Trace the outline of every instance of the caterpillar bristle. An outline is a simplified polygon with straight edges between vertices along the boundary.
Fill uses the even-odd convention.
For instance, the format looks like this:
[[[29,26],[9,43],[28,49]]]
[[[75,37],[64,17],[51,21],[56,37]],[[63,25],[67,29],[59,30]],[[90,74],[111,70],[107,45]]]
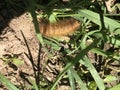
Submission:
[[[79,29],[80,25],[80,22],[72,18],[67,19],[61,20],[60,21],[53,23],[47,22],[43,20],[40,22],[40,31],[44,36],[51,37],[57,37],[66,36],[72,33],[78,29]]]

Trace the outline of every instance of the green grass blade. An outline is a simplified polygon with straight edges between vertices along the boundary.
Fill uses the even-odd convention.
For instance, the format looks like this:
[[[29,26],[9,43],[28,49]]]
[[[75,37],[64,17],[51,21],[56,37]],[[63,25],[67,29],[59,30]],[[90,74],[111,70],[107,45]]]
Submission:
[[[20,90],[14,85],[7,79],[1,74],[0,75],[0,81],[10,90]]]
[[[91,50],[91,52],[96,53],[98,55],[100,55],[104,57],[110,58],[115,60],[119,60],[120,55],[114,52],[106,51],[103,50],[98,48],[95,48]]]
[[[35,90],[39,90],[39,89],[35,81],[31,80],[33,90],[34,89]]]
[[[82,17],[86,17],[90,20],[99,25],[101,25],[100,16],[99,14],[89,10],[79,10],[78,13],[79,14],[78,17],[81,16]],[[109,32],[112,33],[120,34],[120,23],[116,22],[116,21],[104,16],[104,20],[105,26],[108,30],[109,28]]]
[[[78,84],[81,89],[82,90],[88,90],[88,89],[83,82],[79,76],[76,72],[76,71],[72,69],[72,73],[76,81],[77,83],[78,81]]]
[[[120,44],[120,39],[119,38],[111,37],[107,37],[108,41],[108,43],[110,43],[115,46],[118,46],[119,48]]]
[[[99,89],[100,90],[105,90],[105,87],[103,81],[100,77],[96,70],[90,61],[87,57],[86,55],[83,59],[83,63],[84,62],[86,67],[87,67],[95,81]]]
[[[73,73],[70,68],[67,73],[68,73],[69,80],[71,88],[71,90],[75,90],[75,81],[73,75]]]
[[[117,85],[112,87],[113,88],[107,89],[110,90],[120,90],[120,84]]]
[[[39,28],[40,30],[39,25],[37,19],[37,17],[35,11],[35,7],[36,3],[35,5],[36,2],[33,0],[26,0],[29,2],[30,8],[29,6],[29,11],[32,17],[35,29],[37,36],[37,37],[42,45],[44,45],[43,38],[42,37],[42,33],[41,35]]]
[[[91,52],[96,53],[99,55],[106,57],[108,57],[108,54],[104,51],[103,50],[98,48],[95,48],[91,50]]]
[[[63,70],[58,76],[55,81],[50,90],[54,90],[55,87],[62,77],[68,70],[69,69],[78,62],[80,61],[78,60],[81,60],[87,53],[87,52],[93,48],[99,43],[100,39],[96,40],[91,44],[84,49],[83,50],[82,49],[80,53],[76,55],[76,56],[72,61],[67,63],[67,64]]]

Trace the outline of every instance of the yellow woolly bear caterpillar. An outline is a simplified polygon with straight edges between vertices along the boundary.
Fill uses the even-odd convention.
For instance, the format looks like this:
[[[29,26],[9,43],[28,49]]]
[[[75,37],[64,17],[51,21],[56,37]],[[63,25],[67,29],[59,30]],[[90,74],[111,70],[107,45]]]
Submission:
[[[72,33],[78,29],[80,28],[80,22],[72,18],[67,19],[61,20],[55,23],[52,23],[44,21],[44,20],[40,22],[40,31],[44,36],[51,37],[59,37],[66,36]]]

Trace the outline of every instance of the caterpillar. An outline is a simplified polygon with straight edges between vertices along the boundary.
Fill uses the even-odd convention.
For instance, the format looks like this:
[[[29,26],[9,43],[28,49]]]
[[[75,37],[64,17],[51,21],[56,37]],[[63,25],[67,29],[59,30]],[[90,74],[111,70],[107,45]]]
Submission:
[[[68,19],[60,20],[60,21],[53,23],[47,22],[43,20],[42,22],[41,20],[39,27],[40,25],[40,31],[42,35],[49,37],[57,37],[66,36],[71,34],[78,29],[79,29],[80,25],[80,22],[72,18],[70,18]]]

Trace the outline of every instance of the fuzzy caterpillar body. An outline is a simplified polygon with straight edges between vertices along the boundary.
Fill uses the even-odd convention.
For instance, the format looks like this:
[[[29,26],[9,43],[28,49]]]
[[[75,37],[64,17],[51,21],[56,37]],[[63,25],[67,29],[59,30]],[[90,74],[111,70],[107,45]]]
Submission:
[[[61,20],[55,23],[51,23],[47,22],[44,21],[40,22],[40,31],[44,36],[51,37],[57,37],[66,36],[72,33],[78,29],[79,29],[80,25],[80,24],[81,23],[76,20],[72,18],[68,19]]]

